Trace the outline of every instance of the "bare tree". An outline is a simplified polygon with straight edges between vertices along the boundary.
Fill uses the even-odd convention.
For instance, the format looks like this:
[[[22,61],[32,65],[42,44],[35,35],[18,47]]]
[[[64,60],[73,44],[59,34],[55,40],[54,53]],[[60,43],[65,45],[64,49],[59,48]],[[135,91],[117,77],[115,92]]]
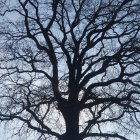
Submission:
[[[56,139],[63,140],[81,140],[85,139],[102,140],[129,140],[129,134],[136,133],[136,129],[140,129],[140,31],[140,0],[46,0],[1,0],[0,5],[0,88],[0,120],[3,122],[9,122],[14,121],[18,127],[13,135],[28,135],[32,132],[38,133],[34,139],[42,140]]]

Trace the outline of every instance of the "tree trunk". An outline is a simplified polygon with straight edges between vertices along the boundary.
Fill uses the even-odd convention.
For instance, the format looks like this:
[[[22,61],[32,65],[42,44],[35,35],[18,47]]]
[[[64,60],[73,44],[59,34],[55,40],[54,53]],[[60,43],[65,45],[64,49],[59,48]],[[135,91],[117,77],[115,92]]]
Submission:
[[[76,104],[75,106],[74,104],[72,105],[70,104],[64,107],[66,108],[62,110],[62,113],[65,120],[66,128],[66,132],[63,136],[62,140],[81,140],[79,136],[79,110]]]

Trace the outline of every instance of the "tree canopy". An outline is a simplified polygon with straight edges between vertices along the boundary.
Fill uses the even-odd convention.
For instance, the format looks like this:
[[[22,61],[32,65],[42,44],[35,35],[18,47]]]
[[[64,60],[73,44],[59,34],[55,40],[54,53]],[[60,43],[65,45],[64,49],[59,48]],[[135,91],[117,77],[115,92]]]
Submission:
[[[136,133],[140,126],[140,0],[14,0],[1,0],[0,3],[0,118],[1,122],[12,122],[16,123],[16,130],[12,135],[19,135],[25,137],[29,140],[33,138],[32,133],[36,133],[35,140],[51,140],[55,139],[64,140],[87,140],[91,139],[96,140],[129,140],[131,135]]]

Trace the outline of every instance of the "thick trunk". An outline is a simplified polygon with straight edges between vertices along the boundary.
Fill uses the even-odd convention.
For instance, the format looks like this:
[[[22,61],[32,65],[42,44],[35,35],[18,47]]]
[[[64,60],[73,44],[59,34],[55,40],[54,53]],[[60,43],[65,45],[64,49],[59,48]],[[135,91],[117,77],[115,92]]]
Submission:
[[[66,132],[63,136],[62,140],[80,140],[79,135],[79,110],[77,106],[75,105],[68,105],[64,107],[66,108],[64,109],[63,109],[62,113],[65,120],[66,128]]]
[[[80,140],[79,137],[79,113],[75,112],[71,111],[73,112],[70,112],[68,116],[65,116],[66,130],[66,132],[64,136],[63,140]]]
[[[71,114],[70,112],[69,117],[68,115],[65,121],[66,121],[66,135],[67,139],[65,140],[73,140],[71,139],[75,140],[73,139],[78,140],[79,134],[79,113],[77,112],[71,111]]]
[[[72,136],[68,135],[64,135],[62,139],[60,140],[82,140],[78,137],[80,136],[70,135]]]

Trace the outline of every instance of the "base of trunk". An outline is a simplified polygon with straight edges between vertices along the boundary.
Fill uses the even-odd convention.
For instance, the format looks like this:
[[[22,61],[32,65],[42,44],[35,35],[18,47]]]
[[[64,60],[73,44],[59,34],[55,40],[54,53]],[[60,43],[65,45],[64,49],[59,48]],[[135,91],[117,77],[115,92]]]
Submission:
[[[71,135],[65,134],[61,140],[81,140],[79,137],[79,135]]]

